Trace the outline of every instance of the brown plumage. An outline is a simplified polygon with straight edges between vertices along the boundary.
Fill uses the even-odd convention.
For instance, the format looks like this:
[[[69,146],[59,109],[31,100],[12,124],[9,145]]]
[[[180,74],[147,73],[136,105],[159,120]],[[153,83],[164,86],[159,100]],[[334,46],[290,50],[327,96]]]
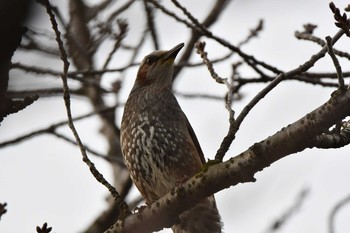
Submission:
[[[174,62],[175,57],[185,44],[181,43],[168,51],[156,51],[146,56],[141,63],[136,79],[125,106],[121,127],[121,142],[123,155],[131,176],[135,184],[148,204],[152,203],[167,193],[178,183],[194,175],[205,162],[204,156],[194,132],[171,90]],[[175,233],[216,233],[221,232],[220,216],[216,207],[214,195],[200,201],[196,206],[180,215],[179,220],[172,228]]]

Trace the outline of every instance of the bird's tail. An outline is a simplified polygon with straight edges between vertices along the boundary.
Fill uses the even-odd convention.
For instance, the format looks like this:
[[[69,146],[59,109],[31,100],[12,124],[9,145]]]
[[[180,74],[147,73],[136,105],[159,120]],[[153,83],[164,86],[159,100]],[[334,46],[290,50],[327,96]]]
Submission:
[[[179,217],[179,223],[175,224],[172,228],[174,233],[221,233],[222,224],[221,220],[216,204],[214,196],[210,196],[200,202],[195,206],[189,210],[182,213]]]

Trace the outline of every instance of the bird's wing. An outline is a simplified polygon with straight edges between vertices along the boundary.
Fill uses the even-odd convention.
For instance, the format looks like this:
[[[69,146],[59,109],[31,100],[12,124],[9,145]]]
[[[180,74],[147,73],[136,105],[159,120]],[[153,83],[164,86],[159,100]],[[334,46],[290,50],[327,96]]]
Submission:
[[[199,156],[202,163],[203,164],[205,164],[206,163],[203,151],[202,150],[198,140],[193,129],[188,120],[186,116],[187,124],[187,128],[194,145],[195,145],[196,148]]]

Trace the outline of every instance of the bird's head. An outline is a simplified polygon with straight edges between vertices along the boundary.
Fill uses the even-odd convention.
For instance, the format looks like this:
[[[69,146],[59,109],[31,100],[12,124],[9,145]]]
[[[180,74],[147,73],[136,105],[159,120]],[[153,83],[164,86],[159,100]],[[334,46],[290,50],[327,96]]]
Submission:
[[[181,43],[169,50],[158,50],[151,53],[144,58],[139,68],[134,86],[134,88],[150,85],[154,85],[159,88],[164,87],[170,87],[172,80],[174,65],[174,60],[178,53],[184,45],[184,43]]]

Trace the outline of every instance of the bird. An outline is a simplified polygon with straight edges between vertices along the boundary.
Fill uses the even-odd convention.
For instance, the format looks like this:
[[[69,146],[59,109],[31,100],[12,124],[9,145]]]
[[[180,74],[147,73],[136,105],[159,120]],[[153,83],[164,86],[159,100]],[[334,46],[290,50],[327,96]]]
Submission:
[[[151,204],[173,189],[178,184],[198,173],[205,161],[204,155],[194,131],[171,89],[173,79],[174,61],[180,50],[185,46],[183,42],[168,50],[157,50],[144,57],[140,65],[136,78],[125,105],[121,125],[121,145],[123,157],[131,178],[145,200],[146,204]],[[221,218],[213,195],[201,200],[192,208],[180,214],[176,222],[172,227],[173,233],[220,233],[222,228]]]

